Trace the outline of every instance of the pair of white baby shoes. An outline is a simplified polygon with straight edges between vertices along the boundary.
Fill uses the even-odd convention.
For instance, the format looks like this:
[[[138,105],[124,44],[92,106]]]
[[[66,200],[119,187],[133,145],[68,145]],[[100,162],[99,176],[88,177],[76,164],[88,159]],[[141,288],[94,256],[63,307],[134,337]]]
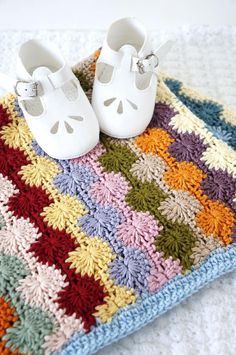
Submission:
[[[4,74],[0,74],[0,86],[10,90],[14,89],[21,109],[32,133],[39,145],[49,156],[59,159],[71,159],[85,154],[93,148],[99,142],[99,130],[110,136],[118,138],[129,138],[141,134],[147,127],[152,117],[155,103],[157,80],[156,69],[158,65],[159,58],[168,47],[168,42],[157,51],[153,52],[145,28],[135,18],[124,18],[113,23],[110,28],[105,39],[100,55],[96,64],[96,71],[93,88],[92,101],[92,106],[80,85],[79,81],[54,45],[47,46],[36,40],[31,40],[23,44],[19,50],[17,62],[17,80],[13,80]]]

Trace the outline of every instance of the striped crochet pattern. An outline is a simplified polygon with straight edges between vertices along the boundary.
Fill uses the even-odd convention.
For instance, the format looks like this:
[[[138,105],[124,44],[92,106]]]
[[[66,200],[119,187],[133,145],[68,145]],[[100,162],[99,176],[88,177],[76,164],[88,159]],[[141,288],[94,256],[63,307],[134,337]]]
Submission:
[[[30,132],[14,95],[9,94],[1,99],[0,106],[0,345],[0,353],[4,355],[39,354],[91,354],[106,345],[138,329],[175,305],[217,277],[236,268],[236,229],[235,225],[236,193],[236,115],[222,105],[191,90],[178,81],[159,72],[158,91],[153,119],[144,133],[135,138],[119,140],[101,134],[100,143],[84,157],[65,161],[52,159],[37,145]],[[91,96],[96,61],[99,55],[98,51],[73,69],[88,96]]]

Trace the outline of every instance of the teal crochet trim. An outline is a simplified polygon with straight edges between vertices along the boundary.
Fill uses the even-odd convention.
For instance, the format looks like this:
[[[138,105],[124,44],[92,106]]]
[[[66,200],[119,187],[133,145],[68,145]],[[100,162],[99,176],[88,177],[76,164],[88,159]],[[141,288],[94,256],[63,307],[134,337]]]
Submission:
[[[221,116],[224,110],[224,106],[212,100],[207,99],[205,100],[200,100],[189,97],[186,93],[181,93],[181,89],[183,85],[183,83],[175,79],[166,79],[165,83],[169,88],[178,98],[181,102],[185,105],[198,117],[204,121],[207,127],[217,138],[222,140],[232,147],[232,148],[236,149],[236,131],[235,126],[221,119]]]
[[[79,335],[73,336],[65,348],[60,352],[53,355],[88,355],[96,352],[103,347],[128,335],[139,329],[184,300],[215,279],[236,268],[236,246],[232,245],[223,249],[213,251],[203,264],[198,268],[192,268],[192,271],[185,276],[179,275],[169,282],[157,293],[152,296],[145,296],[141,303],[128,307],[120,312],[115,316],[110,324],[101,324],[97,327],[92,329],[89,334]]]

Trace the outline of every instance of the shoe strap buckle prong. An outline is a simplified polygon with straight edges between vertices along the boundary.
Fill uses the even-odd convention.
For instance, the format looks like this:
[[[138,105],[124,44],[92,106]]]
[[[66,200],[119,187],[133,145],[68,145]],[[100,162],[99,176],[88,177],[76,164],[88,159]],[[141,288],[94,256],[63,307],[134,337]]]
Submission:
[[[38,83],[36,82],[31,82],[19,80],[15,83],[14,90],[17,96],[22,97],[34,97],[38,96]],[[21,85],[20,89],[19,86],[19,85]]]
[[[159,64],[159,60],[157,56],[153,53],[151,53],[146,56],[142,58],[140,58],[137,62],[137,64],[138,70],[140,74],[144,74],[146,72],[145,67],[146,69],[146,65],[145,65],[147,62],[148,61],[153,58],[155,58],[156,61],[153,67],[154,70]],[[152,65],[151,61],[148,65]],[[146,63],[144,62],[146,61]]]

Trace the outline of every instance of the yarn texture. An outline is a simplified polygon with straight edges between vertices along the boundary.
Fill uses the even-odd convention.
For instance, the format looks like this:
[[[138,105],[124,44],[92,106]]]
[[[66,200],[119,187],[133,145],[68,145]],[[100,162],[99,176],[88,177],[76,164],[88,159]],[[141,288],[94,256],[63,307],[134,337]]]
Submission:
[[[0,102],[0,346],[0,354],[91,354],[108,344],[140,328],[180,302],[219,276],[236,268],[236,215],[236,115],[214,100],[201,96],[178,81],[160,72],[155,109],[151,123],[144,133],[135,138],[118,140],[101,134],[100,143],[90,152],[82,157],[66,161],[51,159],[35,142],[21,113],[15,95],[7,94]],[[98,49],[93,55],[73,68],[90,99],[96,62],[100,53]]]

